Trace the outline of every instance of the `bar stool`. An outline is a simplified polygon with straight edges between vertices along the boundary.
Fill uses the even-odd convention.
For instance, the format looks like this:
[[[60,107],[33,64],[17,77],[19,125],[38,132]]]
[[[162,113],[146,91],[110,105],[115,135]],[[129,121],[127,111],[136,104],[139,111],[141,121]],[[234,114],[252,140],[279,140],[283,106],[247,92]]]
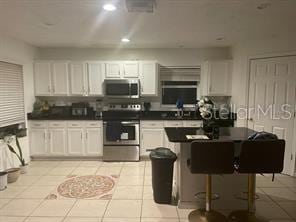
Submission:
[[[234,143],[229,141],[195,141],[191,143],[191,150],[190,158],[188,161],[188,165],[192,174],[206,174],[206,209],[198,209],[193,211],[189,214],[188,218],[190,222],[224,222],[228,221],[226,217],[222,214],[218,212],[211,209],[212,195],[212,174],[232,174],[234,171],[233,163],[234,159]]]
[[[268,220],[264,218],[259,217],[255,215],[255,209],[254,205],[255,201],[255,193],[256,187],[255,180],[256,174],[268,174],[281,173],[283,169],[284,158],[285,144],[284,140],[247,140],[242,142],[241,147],[241,151],[238,166],[236,166],[236,172],[248,174],[248,210],[240,210],[232,212],[229,216],[229,220],[235,222],[267,222]]]

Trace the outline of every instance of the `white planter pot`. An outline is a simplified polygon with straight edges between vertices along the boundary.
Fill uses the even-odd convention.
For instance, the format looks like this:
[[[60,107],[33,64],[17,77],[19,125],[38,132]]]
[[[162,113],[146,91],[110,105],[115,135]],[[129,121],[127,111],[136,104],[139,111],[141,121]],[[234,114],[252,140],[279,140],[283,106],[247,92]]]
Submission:
[[[28,171],[28,164],[25,164],[25,166],[22,166],[21,164],[20,169],[20,173],[22,174],[26,174]]]
[[[0,191],[5,190],[7,187],[7,172],[0,172]]]

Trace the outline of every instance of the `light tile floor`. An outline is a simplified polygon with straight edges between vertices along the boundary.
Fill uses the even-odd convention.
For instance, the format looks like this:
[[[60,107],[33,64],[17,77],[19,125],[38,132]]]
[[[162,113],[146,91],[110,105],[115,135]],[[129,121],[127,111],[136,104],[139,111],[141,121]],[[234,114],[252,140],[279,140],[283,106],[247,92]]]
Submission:
[[[30,165],[28,174],[22,175],[16,183],[10,184],[6,190],[0,192],[0,221],[11,222],[124,222],[186,222],[191,209],[179,209],[175,206],[169,205],[161,205],[154,203],[151,182],[151,162],[145,161],[134,163],[109,163],[97,161],[32,161]],[[271,177],[257,176],[257,192],[260,198],[257,202],[257,213],[267,218],[272,222],[296,222],[296,178],[281,175],[277,175],[275,181],[271,183]],[[112,195],[105,199],[82,199],[62,198],[53,200],[45,198],[53,191],[56,190],[59,185],[73,175],[83,176],[86,175],[104,175],[117,177],[115,187],[112,191]],[[222,212],[228,214],[232,209]]]

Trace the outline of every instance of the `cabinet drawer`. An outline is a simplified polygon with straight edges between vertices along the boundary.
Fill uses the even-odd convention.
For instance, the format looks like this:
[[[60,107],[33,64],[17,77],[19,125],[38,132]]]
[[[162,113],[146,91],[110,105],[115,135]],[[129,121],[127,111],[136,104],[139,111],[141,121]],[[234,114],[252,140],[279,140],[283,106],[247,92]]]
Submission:
[[[30,121],[29,124],[30,128],[47,128],[48,126],[48,122],[46,121]]]
[[[81,121],[68,121],[67,126],[70,128],[77,128],[75,127],[79,128],[83,128],[85,126],[85,122]]]
[[[165,127],[182,127],[183,126],[183,122],[181,121],[165,121],[165,125],[164,123]]]
[[[183,121],[184,128],[185,127],[201,127],[202,123],[202,121]]]
[[[67,126],[66,123],[67,122],[61,121],[49,121],[48,124],[49,127],[52,128],[65,128]]]
[[[89,128],[95,127],[93,128],[98,128],[102,127],[102,121],[87,121],[86,123],[85,121],[85,126]]]
[[[164,126],[164,122],[162,121],[141,121],[140,123],[142,128],[163,128]]]

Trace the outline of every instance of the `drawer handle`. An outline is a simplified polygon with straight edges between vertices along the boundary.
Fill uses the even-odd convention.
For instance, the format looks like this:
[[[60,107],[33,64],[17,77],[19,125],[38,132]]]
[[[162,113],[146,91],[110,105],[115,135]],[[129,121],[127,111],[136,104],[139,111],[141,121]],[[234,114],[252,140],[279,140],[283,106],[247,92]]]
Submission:
[[[70,124],[73,126],[79,126],[76,124]]]
[[[41,124],[34,124],[34,126],[41,126]]]

